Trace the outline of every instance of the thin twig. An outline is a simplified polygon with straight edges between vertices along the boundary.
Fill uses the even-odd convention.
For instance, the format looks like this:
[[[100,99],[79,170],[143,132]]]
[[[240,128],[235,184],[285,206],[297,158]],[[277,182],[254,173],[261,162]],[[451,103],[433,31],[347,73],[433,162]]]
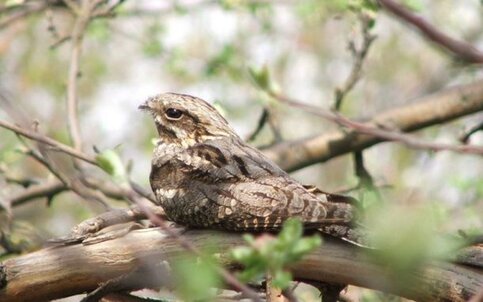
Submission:
[[[246,140],[247,142],[251,142],[254,141],[261,131],[268,120],[269,113],[267,108],[265,107],[263,110],[261,115],[257,123],[257,125],[253,132],[250,134],[248,136]]]
[[[68,77],[67,90],[67,117],[69,133],[74,147],[77,150],[82,150],[82,140],[80,132],[80,127],[77,112],[78,105],[77,101],[78,97],[78,87],[77,81],[80,70],[80,66],[79,62],[81,54],[83,37],[91,17],[93,7],[95,3],[94,1],[86,0],[82,1],[82,5],[80,9],[74,1],[63,0],[76,15],[76,19],[71,36],[72,45]]]
[[[108,197],[121,200],[122,199],[128,199],[128,192],[125,190],[121,190],[114,184],[110,185],[92,177],[84,176],[79,179],[68,179],[60,175],[56,168],[51,165],[44,157],[33,150],[29,149],[28,154],[32,156],[62,181],[65,182],[64,186],[66,187],[61,190],[73,189],[77,194],[82,192],[82,188],[78,187],[80,184],[84,184],[87,188],[98,190]],[[94,158],[80,151],[75,150],[71,147],[63,144],[40,133],[28,130],[1,120],[0,121],[0,127],[10,130],[17,134],[36,141],[40,143],[45,144],[54,148],[49,150],[59,151],[89,163],[98,167],[98,164]],[[131,182],[134,191],[138,193],[155,204],[155,198],[144,190],[141,186]],[[15,200],[20,199],[20,201],[11,203],[14,205],[19,204],[39,197],[36,192],[31,198],[28,193],[25,197],[21,196],[12,198]],[[93,198],[97,200],[102,198],[102,196],[89,194],[89,199]],[[43,196],[50,196],[50,192],[46,191]],[[104,199],[101,204],[105,204]]]
[[[0,21],[0,30],[6,27],[19,20],[23,19],[28,16],[32,14],[40,12],[46,9],[49,5],[48,1],[41,1],[37,2],[33,2],[37,4],[33,5],[22,5],[20,10],[13,13],[4,19]]]
[[[386,125],[380,125],[368,124],[354,121],[347,118],[336,112],[331,112],[312,105],[305,104],[282,95],[273,93],[271,95],[278,100],[291,106],[296,107],[348,128],[353,130],[356,132],[381,138],[385,140],[399,142],[411,148],[434,151],[450,151],[469,154],[483,154],[483,147],[471,145],[459,145],[440,143],[430,142],[416,138],[416,137],[393,130],[386,130],[382,127]]]
[[[358,177],[359,181],[355,189],[359,189],[363,188],[373,193],[377,201],[382,202],[382,197],[377,186],[375,184],[372,176],[366,168],[364,164],[363,150],[353,152],[354,158],[354,165],[355,175]],[[365,196],[363,191],[359,191],[359,200],[362,204],[364,201]]]
[[[39,180],[35,178],[25,177],[17,177],[13,175],[10,175],[6,169],[1,165],[0,166],[0,174],[2,174],[4,179],[6,183],[16,184],[26,188],[30,187],[30,186],[39,184]]]
[[[46,153],[43,154],[39,153],[43,151],[38,152],[32,148],[30,148],[26,142],[18,135],[19,139],[27,148],[26,152],[24,153],[30,156],[34,159],[41,164],[63,183],[67,186],[69,186],[69,182],[68,182],[67,178],[62,175],[60,170],[55,167],[54,166],[48,158]]]
[[[254,141],[266,124],[268,124],[273,135],[273,139],[266,147],[283,141],[283,138],[281,134],[277,120],[274,113],[274,108],[269,105],[263,108],[262,114],[259,119],[256,127],[252,133],[247,137],[246,142],[250,142]]]
[[[362,69],[364,61],[367,56],[369,50],[372,43],[377,37],[370,32],[372,18],[365,14],[359,13],[358,17],[360,21],[361,30],[363,41],[362,39],[362,44],[358,50],[354,41],[350,41],[348,47],[352,55],[354,60],[351,71],[348,77],[342,86],[337,88],[335,91],[334,110],[339,111],[342,104],[343,100],[348,93],[353,89],[359,80],[362,74],[363,69]]]
[[[483,63],[483,52],[472,45],[464,41],[461,41],[451,37],[434,26],[421,17],[407,9],[402,5],[392,0],[378,0],[378,1],[382,7],[406,22],[418,28],[424,36],[442,47],[464,61],[471,63],[476,63],[480,64]]]
[[[81,9],[77,3],[73,0],[62,0],[67,7],[73,12],[76,14],[79,14]]]
[[[17,206],[34,199],[43,198],[51,199],[57,195],[63,192],[68,190],[68,187],[60,181],[55,180],[44,184],[35,185],[30,187],[15,195],[8,198],[6,202],[9,202],[11,206]]]
[[[465,144],[468,143],[470,137],[475,133],[481,131],[483,131],[483,121],[481,121],[481,122],[475,125],[468,130],[463,133],[459,139],[459,141]]]
[[[78,159],[80,159],[93,165],[98,166],[98,164],[93,157],[91,157],[83,153],[57,141],[46,136],[23,128],[7,122],[0,120],[0,127],[10,130],[20,135],[39,142],[47,145],[53,147],[52,151],[59,151],[70,155]]]
[[[116,16],[115,11],[117,8],[125,2],[125,0],[118,0],[118,1],[110,6],[107,7],[103,10],[98,11],[93,13],[93,18],[102,17],[107,18],[111,18]]]
[[[364,160],[362,151],[357,151],[353,153],[354,155],[354,163],[355,173],[356,175],[359,179],[359,187],[363,187],[367,189],[376,193],[379,198],[379,194],[378,190],[374,182],[373,178],[369,172],[366,168],[364,164]]]

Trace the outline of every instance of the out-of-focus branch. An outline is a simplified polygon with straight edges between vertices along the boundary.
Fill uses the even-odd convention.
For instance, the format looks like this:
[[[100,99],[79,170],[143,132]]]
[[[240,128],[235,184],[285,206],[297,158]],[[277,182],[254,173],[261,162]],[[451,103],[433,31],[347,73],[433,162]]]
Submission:
[[[96,194],[97,191],[110,198],[122,200],[130,200],[133,193],[153,202],[155,201],[154,197],[138,185],[131,181],[131,188],[126,189],[112,183],[100,181],[99,179],[86,175],[81,178],[74,178],[66,180],[62,177],[58,176],[60,182],[34,186],[19,194],[9,198],[9,205],[14,206],[42,197],[50,198],[63,191],[68,190],[72,190],[84,197],[89,198],[102,199],[102,196]],[[47,146],[52,147],[52,150],[59,151],[74,157],[85,161],[95,166],[99,166],[94,158],[82,152],[39,133],[0,120],[0,127],[10,130],[18,135],[23,136],[36,141]],[[31,151],[34,158],[44,165],[55,175],[59,172],[44,159],[37,151],[32,149]],[[89,189],[94,190],[89,195],[83,196],[88,193],[87,190],[83,190],[79,185],[83,185]]]
[[[101,1],[97,0],[82,0],[79,8],[74,1],[63,0],[66,4],[76,15],[76,20],[72,31],[71,38],[72,46],[70,60],[70,64],[68,76],[67,91],[67,115],[68,127],[74,148],[77,150],[82,150],[82,140],[80,132],[80,127],[77,112],[77,98],[78,100],[77,81],[80,70],[79,62],[81,54],[83,37],[89,23],[96,7]]]
[[[335,89],[334,97],[335,96],[333,109],[335,111],[339,111],[345,97],[355,86],[361,78],[363,71],[363,63],[376,36],[370,32],[372,22],[374,21],[372,17],[365,13],[359,11],[358,16],[361,29],[362,41],[361,45],[358,49],[354,40],[350,40],[348,47],[353,57],[353,62],[350,74],[348,76],[343,85]],[[356,175],[359,179],[359,183],[357,187],[365,187],[370,190],[376,192],[377,190],[374,184],[373,179],[368,170],[364,167],[363,154],[361,150],[354,152],[354,163]],[[338,300],[335,296],[332,300]],[[339,296],[337,291],[337,297]]]
[[[273,141],[267,145],[271,145],[279,143],[283,140],[279,127],[280,128],[279,122],[275,115],[275,109],[272,105],[268,105],[263,108],[262,114],[260,117],[256,127],[252,133],[248,135],[246,141],[249,142],[253,142],[260,133],[264,127],[264,126],[268,124],[273,135]]]
[[[357,48],[354,41],[350,41],[348,47],[352,55],[354,60],[351,71],[348,77],[342,86],[337,88],[335,92],[334,108],[336,111],[340,110],[343,100],[348,93],[353,89],[361,77],[363,64],[372,43],[377,37],[370,32],[372,18],[368,16],[363,13],[359,13],[359,17],[361,29],[362,37],[362,42],[361,47]]]
[[[60,238],[51,240],[50,243],[69,244],[73,243],[84,242],[87,238],[92,237],[99,231],[111,226],[131,222],[142,220],[148,218],[141,208],[135,205],[129,208],[115,209],[103,213],[95,217],[86,220],[74,227],[68,235]],[[148,205],[148,210],[155,215],[163,219],[167,219],[164,211],[160,206]],[[129,231],[128,227],[124,227],[124,230],[120,230],[123,235],[124,234]]]
[[[476,125],[475,125],[466,131],[460,136],[459,140],[463,143],[468,143],[469,140],[471,136],[477,132],[482,131],[483,131],[483,121],[481,121],[481,122]]]
[[[183,249],[178,241],[158,229],[144,229],[130,232],[123,237],[88,245],[78,244],[48,248],[29,254],[10,259],[0,264],[0,300],[5,302],[18,301],[40,301],[68,296],[93,290],[101,283],[131,272],[140,266],[152,263],[154,258],[158,264],[163,260],[171,261],[177,258]],[[308,255],[302,260],[290,268],[296,279],[310,280],[354,285],[378,289],[420,301],[467,301],[483,287],[483,275],[480,268],[469,268],[463,265],[447,263],[428,263],[412,275],[410,282],[398,283],[398,287],[391,287],[388,281],[391,277],[386,268],[369,261],[361,248],[355,247],[340,241],[327,239],[322,247]],[[202,250],[207,247],[216,247],[216,252],[222,255],[233,247],[244,244],[241,234],[201,230],[189,230],[182,235],[198,249]],[[232,268],[233,263],[226,257],[220,256],[222,264]]]
[[[248,135],[246,139],[247,142],[251,142],[254,141],[261,131],[267,122],[268,120],[269,112],[267,108],[263,108],[262,114],[261,115],[257,123],[257,125],[253,132]]]
[[[346,132],[336,131],[318,136],[292,141],[284,142],[264,150],[265,154],[280,165],[285,170],[292,171],[348,153],[367,148],[381,142],[392,140],[401,141],[414,147],[436,150],[447,149],[475,153],[481,152],[482,147],[426,143],[421,146],[421,141],[413,138],[409,140],[400,132],[409,132],[450,121],[457,118],[483,110],[483,79],[470,84],[456,86],[419,99],[410,104],[389,110],[375,115],[367,123],[358,123],[328,111],[322,111],[316,107],[305,105],[305,109],[335,122],[341,122],[352,131]]]
[[[13,196],[9,197],[8,201],[11,206],[17,206],[29,201],[40,198],[44,198],[51,199],[56,195],[65,191],[68,190],[67,186],[60,181],[52,181],[44,184],[34,185]]]
[[[404,21],[418,28],[424,36],[445,49],[460,59],[469,63],[476,63],[480,64],[483,63],[483,52],[467,42],[461,41],[451,37],[434,26],[421,17],[414,13],[395,1],[391,0],[378,0],[381,6],[385,9]]]
[[[89,156],[70,147],[57,141],[46,136],[33,131],[28,130],[13,124],[0,120],[0,127],[10,130],[20,135],[47,145],[53,148],[54,151],[59,151],[97,166],[97,163],[94,158]]]
[[[12,7],[0,7],[0,15],[4,14],[7,16],[0,20],[0,30],[10,25],[16,21],[20,20],[32,14],[36,13],[41,12],[48,8],[49,4],[48,0],[43,1],[29,1],[25,4]],[[13,12],[6,12],[10,10]]]

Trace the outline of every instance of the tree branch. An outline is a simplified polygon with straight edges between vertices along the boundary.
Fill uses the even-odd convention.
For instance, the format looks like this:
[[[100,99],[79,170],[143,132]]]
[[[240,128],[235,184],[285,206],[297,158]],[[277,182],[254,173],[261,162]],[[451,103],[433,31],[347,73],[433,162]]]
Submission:
[[[65,3],[73,10],[76,15],[76,19],[71,36],[72,45],[67,87],[67,114],[68,128],[75,150],[82,150],[82,139],[80,133],[80,128],[77,113],[77,101],[78,97],[77,86],[77,81],[80,70],[80,58],[84,33],[91,19],[91,16],[99,0],[82,0],[80,10],[74,2],[64,0]]]
[[[457,118],[483,110],[483,79],[470,84],[462,85],[447,89],[431,95],[423,97],[410,104],[386,111],[373,116],[370,121],[363,124],[373,129],[381,126],[392,131],[396,136],[400,132],[409,132],[450,121]],[[264,150],[265,154],[280,165],[284,170],[292,171],[348,153],[363,149],[388,140],[380,136],[363,134],[352,131],[347,132],[335,131],[330,133],[308,138],[281,143]]]
[[[56,195],[63,192],[68,190],[68,187],[60,181],[55,180],[44,184],[34,185],[24,190],[16,195],[9,197],[8,201],[12,207],[20,205],[31,200],[44,197],[48,199],[52,198]]]
[[[30,2],[30,1],[26,4],[24,4],[14,7],[15,11],[12,13],[7,15],[4,19],[0,19],[0,30],[1,30],[15,22],[21,20],[30,15],[36,13],[41,12],[46,9],[47,9],[49,5],[49,1],[44,1]],[[0,17],[4,13],[10,8],[0,7]]]
[[[353,57],[354,61],[349,75],[343,84],[335,89],[335,98],[333,107],[335,111],[339,111],[342,105],[342,103],[346,95],[355,87],[362,75],[363,71],[363,64],[366,58],[370,48],[377,36],[370,32],[372,18],[363,13],[359,13],[358,16],[360,22],[362,38],[362,42],[361,47],[357,48],[354,40],[349,41],[348,47]]]
[[[70,155],[74,157],[85,161],[98,167],[98,165],[94,158],[89,156],[70,147],[59,142],[44,135],[31,131],[25,129],[16,125],[0,120],[0,127],[11,130],[17,134],[42,143],[54,148],[54,150],[60,151]]]
[[[164,260],[171,261],[180,255],[183,248],[178,241],[157,228],[132,231],[123,237],[90,245],[79,244],[46,248],[33,253],[7,260],[0,264],[0,300],[5,302],[18,301],[42,301],[77,294],[96,289],[99,284],[131,272],[143,264],[152,263],[153,259],[158,263]],[[327,239],[321,248],[310,254],[291,268],[296,279],[311,280],[325,282],[346,283],[385,291],[420,301],[467,301],[483,287],[483,272],[481,268],[470,268],[463,265],[447,263],[428,263],[412,275],[412,282],[396,283],[399,287],[390,287],[390,277],[386,268],[368,261],[362,249],[337,240]],[[201,250],[208,247],[216,247],[216,252],[223,253],[234,247],[245,243],[240,234],[201,230],[189,230],[182,235],[197,248]],[[233,267],[233,263],[226,257],[220,256],[222,263],[228,267]],[[482,254],[483,247],[476,247]]]
[[[378,0],[382,7],[406,22],[418,28],[424,36],[442,47],[464,61],[471,63],[476,63],[480,64],[483,63],[483,52],[479,50],[469,43],[455,39],[444,33],[421,17],[413,13],[402,5],[392,0]]]

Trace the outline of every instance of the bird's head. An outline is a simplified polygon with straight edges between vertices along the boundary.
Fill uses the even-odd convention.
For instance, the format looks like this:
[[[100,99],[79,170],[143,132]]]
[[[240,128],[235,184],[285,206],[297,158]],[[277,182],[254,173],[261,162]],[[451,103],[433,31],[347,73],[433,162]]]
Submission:
[[[215,108],[202,99],[188,95],[173,93],[163,93],[150,98],[140,105],[139,109],[149,112],[153,117],[159,136],[160,140],[165,143],[173,143],[185,146],[189,146],[210,139],[214,139],[233,136],[237,136],[227,122]]]

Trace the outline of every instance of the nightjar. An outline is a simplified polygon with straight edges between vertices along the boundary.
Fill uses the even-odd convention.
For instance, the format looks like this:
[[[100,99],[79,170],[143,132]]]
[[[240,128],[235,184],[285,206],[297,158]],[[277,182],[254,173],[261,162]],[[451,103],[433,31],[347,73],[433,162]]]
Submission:
[[[182,225],[195,228],[209,228],[233,231],[277,231],[288,218],[295,217],[300,219],[306,229],[317,229],[324,233],[356,243],[362,242],[359,233],[352,226],[356,214],[356,210],[349,197],[323,192],[313,187],[306,187],[297,182],[259,151],[243,142],[217,110],[202,99],[184,94],[164,93],[150,98],[139,108],[152,114],[159,137],[154,151],[150,176],[150,183],[157,200],[171,220]]]

